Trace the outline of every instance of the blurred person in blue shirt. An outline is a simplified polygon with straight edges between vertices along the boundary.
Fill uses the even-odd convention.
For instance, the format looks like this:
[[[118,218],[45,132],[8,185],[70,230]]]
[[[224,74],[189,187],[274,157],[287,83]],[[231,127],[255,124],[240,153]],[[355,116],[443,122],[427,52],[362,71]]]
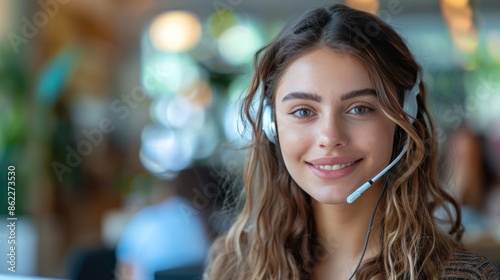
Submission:
[[[180,194],[183,188],[186,193],[199,187],[200,182],[197,174],[191,169],[182,171],[176,178],[168,182],[161,202],[144,208],[135,214],[127,226],[117,246],[116,254],[118,263],[117,268],[117,279],[153,280],[155,272],[181,267],[203,265],[206,256],[210,245],[208,229],[202,212],[209,209],[198,209],[200,205],[196,203],[195,198],[191,200]]]

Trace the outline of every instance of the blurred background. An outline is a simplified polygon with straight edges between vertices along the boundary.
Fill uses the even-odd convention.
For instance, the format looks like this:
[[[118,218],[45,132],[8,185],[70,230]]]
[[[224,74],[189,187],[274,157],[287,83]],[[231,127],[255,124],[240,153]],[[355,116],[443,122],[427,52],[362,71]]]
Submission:
[[[7,197],[7,174],[9,166],[15,168],[16,274],[71,279],[154,279],[154,272],[188,266],[199,269],[213,238],[228,227],[227,217],[220,213],[226,186],[238,182],[245,155],[240,149],[249,140],[238,117],[238,101],[252,74],[252,55],[275,35],[285,23],[312,7],[327,4],[342,3],[378,14],[404,37],[425,70],[424,79],[429,89],[429,104],[436,121],[441,152],[443,183],[464,205],[465,240],[470,247],[500,262],[500,94],[500,2],[493,0],[381,0],[313,1],[215,0],[211,1],[179,0],[50,0],[30,1],[0,0],[0,169],[1,187],[0,274],[13,275],[9,270],[8,222],[10,201]]]

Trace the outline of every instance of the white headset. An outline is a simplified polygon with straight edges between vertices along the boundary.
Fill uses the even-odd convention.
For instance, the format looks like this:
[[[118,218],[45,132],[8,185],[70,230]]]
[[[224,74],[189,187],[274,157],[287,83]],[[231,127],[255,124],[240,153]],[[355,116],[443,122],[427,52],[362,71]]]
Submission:
[[[412,88],[404,91],[404,99],[403,110],[408,115],[410,123],[413,124],[416,118],[418,111],[417,95],[420,93],[421,73],[418,71],[415,83]],[[277,144],[277,135],[276,124],[274,118],[273,110],[270,104],[265,99],[262,115],[262,128],[271,143]],[[347,199],[347,203],[352,203],[377,180],[392,168],[402,157],[408,148],[408,144],[405,144],[405,146],[397,157],[385,168],[378,174],[353,192]]]
[[[262,128],[265,133],[267,137],[272,143],[276,144],[277,142],[277,136],[276,125],[274,120],[274,116],[272,108],[270,104],[269,105],[266,98],[264,102],[264,107],[262,115]]]

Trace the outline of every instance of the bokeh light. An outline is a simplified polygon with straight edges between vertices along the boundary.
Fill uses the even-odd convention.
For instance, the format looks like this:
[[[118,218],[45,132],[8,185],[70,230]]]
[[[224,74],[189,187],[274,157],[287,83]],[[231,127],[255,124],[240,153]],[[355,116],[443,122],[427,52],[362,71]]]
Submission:
[[[228,62],[234,65],[239,65],[250,62],[255,52],[262,46],[263,42],[261,35],[257,28],[251,24],[247,24],[243,25],[237,25],[228,29],[221,34],[219,41],[219,54]]]
[[[192,103],[198,106],[203,108],[207,108],[211,105],[213,97],[212,89],[209,82],[204,79],[199,79],[199,80],[186,89],[184,94],[185,98],[189,100]]]
[[[188,167],[192,163],[193,157],[193,149],[191,145],[186,145],[189,141],[185,134],[177,133],[174,130],[156,125],[150,125],[145,127],[141,136],[142,144],[140,154],[141,160],[144,166],[150,171],[155,174],[182,170]]]
[[[473,27],[472,17],[467,14],[472,14],[472,10],[468,6],[467,9],[462,10],[465,12],[461,13],[458,13],[452,16],[448,16],[448,22],[450,26],[451,29],[454,30],[462,32],[466,32],[472,29]]]
[[[459,9],[464,8],[468,5],[468,0],[443,0],[443,4],[444,4],[450,7]]]
[[[466,52],[471,52],[477,49],[479,45],[479,40],[477,31],[475,29],[471,29],[470,31],[465,32],[461,32],[458,30],[451,29],[451,33],[453,41],[459,50]]]
[[[440,0],[441,8],[443,16],[448,24],[453,42],[458,49],[463,52],[472,52],[476,50],[479,44],[478,33],[473,21],[474,19],[474,11],[468,4],[468,0],[451,1],[453,0]],[[471,65],[468,65],[470,69]]]
[[[234,12],[228,10],[220,9],[213,13],[209,18],[207,23],[210,34],[213,38],[218,38],[228,29],[238,24],[239,20],[237,16]]]
[[[197,106],[190,102],[184,97],[176,96],[168,104],[166,110],[166,117],[168,124],[172,127],[180,129],[190,129],[195,130],[200,129],[204,122],[205,112],[202,108]]]
[[[196,130],[201,128],[204,122],[205,116],[205,111],[200,107],[192,103],[185,98],[180,96],[173,97],[163,97],[156,100],[151,107],[151,116],[153,120],[165,127],[179,129],[185,129]]]
[[[150,96],[165,95],[173,95],[179,93],[199,80],[200,76],[200,71],[195,62],[188,56],[184,54],[174,54],[157,52],[149,55],[144,54],[142,72],[142,83],[147,92]]]
[[[158,16],[153,21],[150,28],[150,35],[151,41],[154,47],[160,50],[167,51],[185,51],[194,47],[199,41],[201,33],[201,25],[196,15],[190,12],[184,11],[176,11],[172,12],[168,12]]]
[[[155,101],[151,104],[150,111],[150,116],[152,120],[156,123],[163,125],[165,127],[169,127],[170,125],[168,121],[167,114],[167,108],[169,103],[172,99],[172,97],[170,96],[163,96],[153,100]]]
[[[361,10],[374,14],[378,13],[379,5],[379,1],[377,0],[346,0],[346,5]]]

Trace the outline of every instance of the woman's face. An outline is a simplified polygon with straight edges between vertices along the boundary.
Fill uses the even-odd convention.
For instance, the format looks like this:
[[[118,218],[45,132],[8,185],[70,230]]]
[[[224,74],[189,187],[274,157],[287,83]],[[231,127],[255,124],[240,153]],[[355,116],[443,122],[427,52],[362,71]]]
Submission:
[[[373,177],[389,164],[391,157],[395,125],[383,112],[377,98],[375,89],[364,66],[353,56],[337,53],[326,46],[308,53],[298,58],[289,66],[278,85],[275,101],[277,127],[280,147],[286,167],[294,180],[302,189],[318,202],[331,204],[344,203],[351,193]]]

